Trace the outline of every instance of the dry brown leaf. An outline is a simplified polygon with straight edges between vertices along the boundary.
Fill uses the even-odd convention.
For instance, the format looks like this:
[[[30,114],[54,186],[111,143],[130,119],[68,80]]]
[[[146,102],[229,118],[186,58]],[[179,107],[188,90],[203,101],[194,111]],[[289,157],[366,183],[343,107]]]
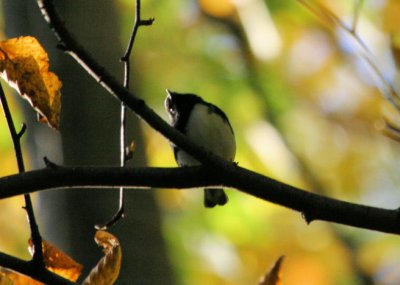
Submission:
[[[284,257],[285,256],[282,256],[278,258],[274,265],[264,277],[258,284],[259,285],[281,285],[283,284],[281,278],[281,267]]]
[[[39,121],[47,123],[53,128],[58,129],[59,123],[59,116],[61,108],[60,98],[61,94],[60,91],[62,84],[56,75],[49,71],[49,59],[47,53],[40,44],[34,37],[27,36],[6,40],[0,42],[0,69],[1,77],[11,86],[24,98],[29,102],[38,113]]]
[[[100,230],[96,231],[95,240],[98,245],[102,247],[105,255],[92,270],[82,284],[85,285],[109,285],[114,284],[118,277],[120,269],[122,253],[121,248],[119,242],[117,238],[111,234],[105,231]]]
[[[48,242],[43,240],[42,244],[43,248],[43,259],[46,269],[73,282],[77,280],[81,274],[82,266],[65,253]],[[33,245],[30,239],[29,243],[30,245],[30,252],[33,253]]]

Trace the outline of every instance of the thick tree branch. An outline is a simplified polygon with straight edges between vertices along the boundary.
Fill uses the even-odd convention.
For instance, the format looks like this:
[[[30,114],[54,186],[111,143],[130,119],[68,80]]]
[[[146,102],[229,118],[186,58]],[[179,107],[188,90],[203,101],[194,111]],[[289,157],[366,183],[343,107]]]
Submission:
[[[61,277],[47,270],[42,267],[37,266],[37,264],[31,261],[25,261],[6,254],[0,252],[0,264],[1,266],[18,272],[28,276],[45,284],[71,285],[75,283]]]
[[[232,187],[259,198],[301,212],[308,223],[317,220],[326,221],[361,228],[396,234],[400,234],[400,218],[398,210],[383,209],[341,201],[308,192],[249,171],[233,164],[229,176],[205,166],[181,168],[119,167],[73,167],[55,166],[44,169],[0,178],[0,199],[37,191],[57,188],[80,187],[96,188],[103,187],[118,187],[122,186],[128,188],[136,187],[177,188],[182,189],[187,188],[209,186],[217,186]]]
[[[154,129],[170,140],[175,144],[195,157],[207,166],[184,168],[148,168],[92,167],[67,167],[50,164],[45,169],[27,172],[0,178],[0,199],[49,189],[81,187],[94,188],[105,187],[148,188],[152,187],[165,188],[177,188],[181,189],[205,186],[217,186],[232,187],[264,200],[281,205],[300,212],[308,223],[317,220],[327,221],[350,226],[396,234],[400,234],[400,218],[398,209],[384,209],[345,202],[308,192],[277,181],[232,164],[221,159],[192,142],[179,132],[172,128],[140,99],[127,89],[127,83],[124,87],[116,80],[101,66],[89,56],[83,48],[78,45],[60,20],[54,8],[52,0],[36,0],[43,14],[58,39],[62,49],[73,57],[87,70],[90,75],[111,94],[127,106]],[[0,252],[0,265],[20,272],[48,284],[74,284],[51,273],[33,261],[24,261]],[[143,21],[142,25],[149,24],[152,20]],[[18,140],[24,131],[17,133]]]

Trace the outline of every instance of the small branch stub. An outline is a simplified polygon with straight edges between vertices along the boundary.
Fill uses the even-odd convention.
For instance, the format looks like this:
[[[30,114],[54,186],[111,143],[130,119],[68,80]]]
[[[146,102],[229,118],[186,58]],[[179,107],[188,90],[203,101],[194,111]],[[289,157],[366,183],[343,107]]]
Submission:
[[[46,157],[44,157],[43,160],[47,168],[54,170],[56,170],[60,167],[58,165],[52,162]]]

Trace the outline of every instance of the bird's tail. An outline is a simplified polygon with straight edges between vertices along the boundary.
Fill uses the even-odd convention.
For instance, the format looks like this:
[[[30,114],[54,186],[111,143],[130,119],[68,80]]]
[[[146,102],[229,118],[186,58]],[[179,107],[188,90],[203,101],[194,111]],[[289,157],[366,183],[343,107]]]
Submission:
[[[217,205],[221,205],[221,206],[227,203],[228,202],[228,198],[223,189],[213,188],[208,188],[203,190],[205,191],[204,195],[204,206],[208,208],[212,208]]]

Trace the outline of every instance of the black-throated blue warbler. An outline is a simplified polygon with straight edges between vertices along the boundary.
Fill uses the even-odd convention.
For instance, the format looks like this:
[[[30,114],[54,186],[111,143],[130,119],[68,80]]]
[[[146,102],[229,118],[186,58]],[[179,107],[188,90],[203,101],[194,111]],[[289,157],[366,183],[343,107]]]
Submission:
[[[165,109],[169,116],[172,126],[182,133],[189,137],[193,141],[211,151],[215,154],[229,161],[233,161],[236,153],[236,144],[233,130],[225,113],[218,107],[210,103],[205,101],[200,97],[194,94],[180,94],[167,89],[167,96],[165,100]],[[227,203],[228,199],[226,195],[222,189],[212,188],[205,188],[204,203],[205,207],[211,208],[217,205],[223,205]],[[192,166],[201,164],[197,160],[173,144],[172,146],[175,158],[179,166]]]

